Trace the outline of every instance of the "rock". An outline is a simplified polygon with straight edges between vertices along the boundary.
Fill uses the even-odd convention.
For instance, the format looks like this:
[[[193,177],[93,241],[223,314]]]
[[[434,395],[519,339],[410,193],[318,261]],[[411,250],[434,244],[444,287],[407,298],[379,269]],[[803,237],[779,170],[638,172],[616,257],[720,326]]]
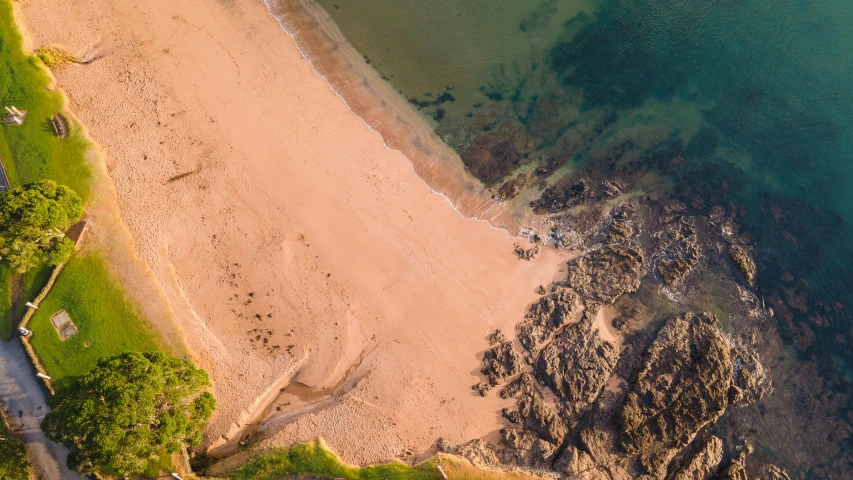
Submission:
[[[506,123],[496,129],[478,136],[471,143],[460,155],[463,162],[470,172],[488,187],[490,187],[509,175],[519,166],[525,162],[525,155],[535,151],[538,146],[539,140],[528,135],[522,126]]]
[[[489,345],[494,346],[506,342],[507,340],[505,335],[501,329],[495,329],[489,336]]]
[[[771,377],[759,360],[757,353],[739,345],[734,348],[734,374],[732,390],[730,394],[730,404],[738,406],[748,405],[755,402],[769,394],[772,390]]]
[[[605,181],[601,183],[601,188],[604,195],[608,197],[613,197],[621,195],[624,187],[619,181]]]
[[[444,437],[440,437],[437,441],[436,445],[438,450],[443,453],[454,453],[457,447],[451,443],[446,439]]]
[[[592,251],[569,262],[568,267],[567,285],[580,295],[585,300],[589,299],[606,304],[610,304],[623,294],[636,291],[639,287],[641,278],[645,275],[644,260],[641,250],[635,245],[606,246]]]
[[[570,479],[600,479],[609,478],[605,472],[600,472],[597,465],[587,453],[570,444],[563,451],[554,466],[555,470],[564,474]]]
[[[705,313],[695,315],[689,313],[668,321],[660,330],[655,340],[646,352],[643,363],[633,385],[615,418],[622,431],[621,445],[630,454],[638,456],[641,465],[650,474],[662,477],[669,462],[678,451],[690,442],[699,429],[720,417],[729,404],[729,394],[734,373],[734,362],[731,346],[715,325],[717,320],[713,315]]]
[[[596,330],[592,329],[594,314],[587,309],[581,321],[570,325],[549,344],[542,349],[535,366],[535,374],[537,379],[552,390],[560,399],[568,403],[572,412],[576,412],[585,405],[594,402],[604,387],[618,360],[619,355],[615,344],[603,340]]]
[[[744,276],[748,284],[754,285],[757,269],[756,265],[750,251],[745,246],[734,244],[729,247],[729,257],[739,270]]]
[[[732,460],[719,477],[720,480],[748,480],[748,476],[746,470],[746,459],[753,451],[751,446],[747,445],[739,454],[737,457]]]
[[[763,472],[765,480],[790,480],[789,475],[783,470],[775,465],[767,464],[764,468],[764,472]]]
[[[516,243],[514,246],[514,252],[518,257],[520,259],[529,261],[533,259],[540,251],[540,245],[535,245],[531,248],[526,249]]]
[[[552,186],[545,189],[539,199],[531,202],[530,204],[535,214],[552,213],[556,213],[588,202],[597,198],[592,182],[586,179],[579,180],[561,185]]]
[[[527,373],[523,373],[500,392],[501,398],[516,398],[518,410],[503,409],[503,414],[509,421],[535,434],[540,438],[556,445],[561,445],[568,434],[568,426],[547,403],[540,392],[535,387],[533,377]]]
[[[517,325],[517,333],[522,346],[535,356],[538,352],[540,346],[550,339],[554,332],[570,321],[580,310],[580,304],[578,296],[573,292],[563,289],[541,299],[532,305],[525,317],[524,321]]]
[[[474,386],[473,389],[485,396],[490,389],[502,383],[511,377],[517,375],[520,371],[520,358],[512,346],[512,342],[506,341],[493,347],[485,352],[484,357],[484,362],[485,366],[481,369],[481,373],[487,377],[487,381]]]
[[[699,261],[699,248],[696,230],[683,220],[669,225],[663,230],[653,235],[662,248],[655,252],[654,256],[657,263],[656,272],[661,280],[668,286],[673,286],[686,277]]]
[[[701,449],[692,456],[685,466],[680,469],[672,478],[672,480],[708,480],[717,470],[722,459],[723,449],[723,444],[721,439],[715,436],[711,436],[704,444]]]
[[[501,463],[494,447],[483,439],[476,439],[458,448],[456,453],[469,461],[474,465],[480,468],[491,469],[499,468]]]
[[[550,469],[557,447],[558,446],[543,439],[528,431],[516,428],[503,428],[501,432],[501,443],[505,447],[501,452],[501,458],[504,463],[516,466],[538,469]]]

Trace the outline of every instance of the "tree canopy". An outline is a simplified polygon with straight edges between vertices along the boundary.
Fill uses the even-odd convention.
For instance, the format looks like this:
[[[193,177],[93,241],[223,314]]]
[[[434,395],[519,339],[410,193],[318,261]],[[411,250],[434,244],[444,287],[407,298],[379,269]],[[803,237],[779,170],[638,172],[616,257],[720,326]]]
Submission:
[[[67,461],[69,467],[83,474],[90,474],[97,471],[118,475],[141,474],[147,463],[163,449],[170,453],[178,452],[184,444],[193,449],[201,443],[202,433],[215,407],[214,397],[206,390],[210,385],[207,373],[193,366],[191,362],[167,356],[161,353],[134,353],[121,354],[101,359],[92,371],[80,377],[70,386],[57,392],[50,402],[51,409],[41,426],[48,438],[66,445],[71,451]]]
[[[66,261],[74,251],[74,243],[64,235],[70,226],[79,220],[82,215],[82,201],[74,191],[53,181],[46,180],[32,183],[0,193],[0,259],[21,273],[41,264],[57,265]]]

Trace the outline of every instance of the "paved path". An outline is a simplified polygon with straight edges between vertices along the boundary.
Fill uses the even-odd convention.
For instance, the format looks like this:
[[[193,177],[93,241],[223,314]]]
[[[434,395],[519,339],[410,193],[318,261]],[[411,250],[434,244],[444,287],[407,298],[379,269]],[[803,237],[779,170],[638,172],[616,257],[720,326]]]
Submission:
[[[40,423],[47,411],[47,395],[39,382],[18,338],[15,338],[8,342],[0,342],[0,400],[5,404],[10,424],[21,436],[26,443],[31,457],[35,463],[34,467],[38,478],[45,480],[70,480],[83,478],[66,468],[66,459],[68,451],[65,447],[48,440],[40,429]]]

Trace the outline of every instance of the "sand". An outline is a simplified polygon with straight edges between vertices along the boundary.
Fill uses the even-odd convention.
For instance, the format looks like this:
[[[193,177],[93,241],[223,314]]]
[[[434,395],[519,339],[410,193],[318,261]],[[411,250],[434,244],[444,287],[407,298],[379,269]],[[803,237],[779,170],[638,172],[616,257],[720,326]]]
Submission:
[[[251,1],[98,0],[61,3],[29,0],[21,10],[33,47],[57,43],[76,51],[93,48],[104,56],[92,63],[55,72],[59,87],[67,91],[71,106],[104,150],[107,171],[115,186],[121,217],[130,231],[138,253],[164,291],[180,330],[199,364],[211,372],[218,404],[205,444],[226,451],[246,425],[265,417],[280,389],[293,378],[315,391],[340,384],[334,395],[280,413],[262,428],[274,443],[285,444],[321,436],[347,461],[361,464],[388,460],[406,451],[427,452],[440,435],[460,443],[500,428],[502,402],[494,392],[484,400],[469,388],[479,380],[480,355],[488,346],[486,337],[494,328],[512,329],[536,296],[535,287],[552,282],[568,255],[548,249],[533,262],[519,261],[511,252],[515,238],[480,221],[464,219],[419,179],[407,158],[385,147],[381,137],[366,126],[313,70],[262,3]],[[167,336],[174,337],[168,322],[157,323]]]

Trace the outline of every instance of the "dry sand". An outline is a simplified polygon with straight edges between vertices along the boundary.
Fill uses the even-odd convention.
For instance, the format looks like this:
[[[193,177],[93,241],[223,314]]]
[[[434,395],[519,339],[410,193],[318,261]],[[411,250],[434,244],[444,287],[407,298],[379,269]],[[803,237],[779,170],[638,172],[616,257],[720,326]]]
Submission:
[[[533,262],[519,261],[512,253],[514,238],[481,222],[463,219],[416,176],[407,158],[385,146],[312,69],[261,2],[244,0],[92,0],[85,2],[27,1],[21,8],[34,47],[56,42],[78,51],[95,44],[104,57],[88,65],[68,67],[56,74],[60,87],[68,92],[71,106],[106,152],[107,168],[115,186],[122,218],[131,231],[137,250],[163,288],[188,345],[199,363],[211,372],[218,404],[206,443],[225,448],[246,425],[258,419],[292,377],[314,390],[341,384],[333,396],[302,406],[287,407],[265,427],[273,442],[284,444],[321,436],[347,461],[360,464],[388,460],[407,449],[425,453],[440,435],[458,443],[500,428],[502,402],[494,392],[484,400],[469,389],[479,379],[480,354],[488,347],[486,337],[494,328],[512,329],[534,298],[537,285],[550,283],[567,257],[548,248]]]

